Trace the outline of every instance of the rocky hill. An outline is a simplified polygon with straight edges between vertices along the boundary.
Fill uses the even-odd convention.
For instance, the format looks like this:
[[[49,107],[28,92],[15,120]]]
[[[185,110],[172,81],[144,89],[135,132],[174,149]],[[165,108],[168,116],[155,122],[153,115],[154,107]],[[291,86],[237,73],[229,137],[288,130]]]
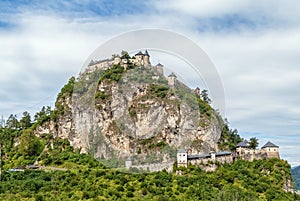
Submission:
[[[176,79],[176,85],[170,85],[167,78],[152,67],[145,67],[132,64],[122,65],[116,64],[107,69],[98,69],[83,72],[77,79],[71,78],[68,84],[64,86],[57,98],[54,111],[54,117],[45,122],[34,131],[37,136],[50,133],[57,137],[68,139],[75,149],[80,149],[82,153],[91,153],[96,158],[123,161],[130,156],[140,163],[175,161],[175,156],[177,148],[185,148],[191,153],[215,151],[219,150],[218,144],[224,124],[222,119],[207,102],[200,98],[200,94],[195,92]]]

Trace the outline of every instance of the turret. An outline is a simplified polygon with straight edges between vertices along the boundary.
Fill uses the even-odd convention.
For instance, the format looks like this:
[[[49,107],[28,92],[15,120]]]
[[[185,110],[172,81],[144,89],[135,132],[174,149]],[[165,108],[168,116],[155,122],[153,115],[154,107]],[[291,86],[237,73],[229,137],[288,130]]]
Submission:
[[[172,87],[175,87],[177,80],[177,76],[172,72],[168,77],[168,85]]]
[[[280,158],[279,155],[279,146],[276,145],[269,141],[260,149],[263,151],[267,154],[268,159],[271,158]]]
[[[144,65],[144,61],[143,57],[144,59],[144,55],[140,50],[136,55],[135,53],[135,57],[136,63],[137,65],[142,66]]]
[[[179,149],[177,153],[177,163],[178,167],[183,166],[183,167],[187,167],[187,151],[184,149]]]
[[[151,65],[150,60],[150,55],[149,55],[147,50],[146,49],[143,57],[144,66],[146,67]]]
[[[159,75],[164,75],[164,69],[163,71],[164,66],[162,64],[158,63],[155,67],[156,67],[156,70]]]

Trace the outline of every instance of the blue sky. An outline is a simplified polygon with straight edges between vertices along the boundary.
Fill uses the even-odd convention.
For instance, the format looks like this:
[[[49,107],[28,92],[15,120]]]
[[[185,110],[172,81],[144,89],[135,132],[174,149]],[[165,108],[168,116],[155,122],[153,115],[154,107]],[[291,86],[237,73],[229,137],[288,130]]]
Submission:
[[[214,62],[223,82],[226,98],[226,116],[229,120],[231,127],[238,129],[240,134],[246,138],[257,136],[260,140],[261,147],[268,139],[280,146],[282,158],[286,159],[293,165],[300,164],[297,155],[300,151],[298,143],[300,139],[300,67],[300,8],[295,0],[280,1],[234,0],[221,1],[213,0],[192,0],[187,2],[182,0],[148,1],[98,1],[94,0],[52,1],[27,1],[0,1],[0,65],[2,71],[0,75],[0,114],[6,117],[12,113],[20,115],[23,111],[27,110],[33,113],[40,109],[42,105],[53,105],[57,94],[70,76],[77,75],[86,59],[99,45],[113,37],[122,33],[134,30],[149,28],[154,28],[170,30],[184,35],[194,41],[205,51]]]

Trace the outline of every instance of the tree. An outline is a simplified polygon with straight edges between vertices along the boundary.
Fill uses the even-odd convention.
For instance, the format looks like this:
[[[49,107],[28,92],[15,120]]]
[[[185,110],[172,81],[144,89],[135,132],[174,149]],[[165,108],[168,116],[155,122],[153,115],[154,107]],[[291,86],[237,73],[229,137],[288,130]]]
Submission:
[[[33,134],[33,130],[29,129],[27,129],[22,131],[22,135],[20,137],[20,143],[18,151],[20,155],[27,156],[36,156],[40,154],[43,149],[43,145],[41,141]]]
[[[11,114],[6,122],[6,126],[9,128],[14,129],[18,129],[19,127],[19,122],[16,115]]]
[[[48,115],[49,117],[51,113],[51,107],[49,106],[47,106],[47,109],[44,105],[41,110],[42,111],[37,112],[34,116],[34,121],[37,121],[45,119]]]
[[[250,137],[249,148],[256,149],[259,143],[258,144],[258,139],[256,137],[252,137],[251,139]]]
[[[127,51],[122,50],[121,54],[121,58],[124,59],[130,59],[131,58],[128,53]]]
[[[200,96],[204,102],[206,102],[208,104],[212,103],[211,102],[211,100],[208,95],[208,90],[204,89],[204,91],[203,89],[200,95]]]
[[[30,114],[26,111],[24,113],[23,111],[23,116],[20,121],[20,127],[23,129],[29,128],[31,125],[31,118]]]

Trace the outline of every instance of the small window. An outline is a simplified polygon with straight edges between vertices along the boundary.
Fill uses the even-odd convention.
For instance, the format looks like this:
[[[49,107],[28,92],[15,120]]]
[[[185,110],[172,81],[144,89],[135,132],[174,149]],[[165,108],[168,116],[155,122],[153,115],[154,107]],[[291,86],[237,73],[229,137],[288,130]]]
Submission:
[[[183,157],[185,157],[185,154],[183,154]]]
[[[270,152],[270,147],[269,150]]]
[[[273,150],[276,151],[276,149]]]

